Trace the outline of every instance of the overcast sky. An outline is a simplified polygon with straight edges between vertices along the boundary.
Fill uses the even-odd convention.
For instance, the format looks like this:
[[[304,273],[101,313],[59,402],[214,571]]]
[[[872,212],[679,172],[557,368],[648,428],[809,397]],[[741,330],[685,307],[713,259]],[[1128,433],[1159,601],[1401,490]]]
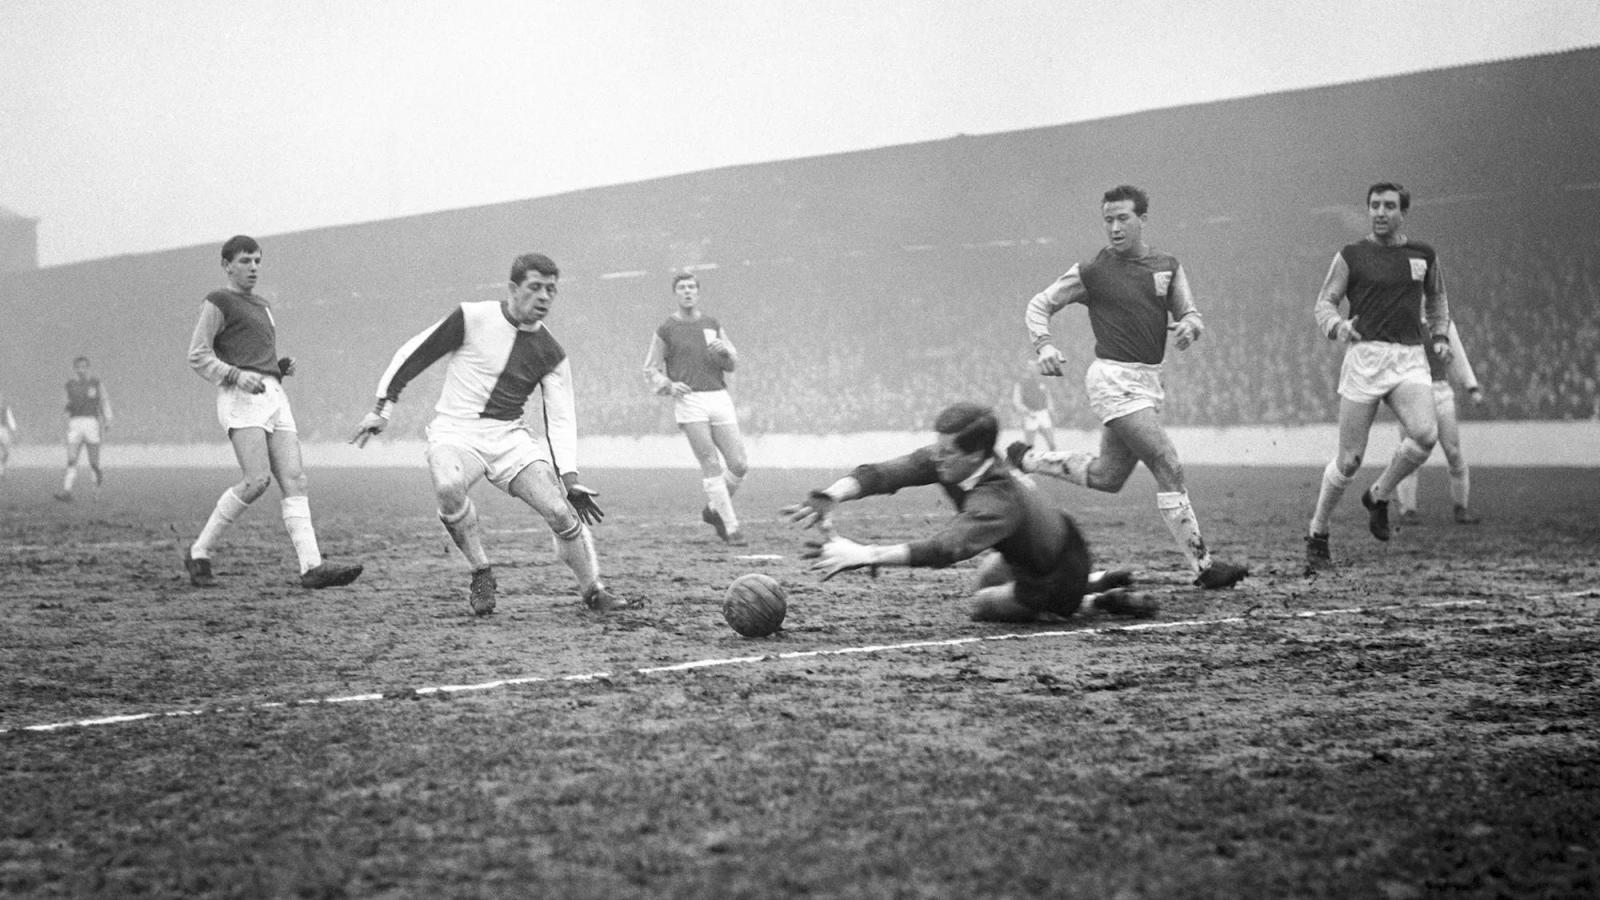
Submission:
[[[1600,5],[1593,0],[1342,0],[1338,2],[935,0],[582,0],[555,2],[259,0],[242,4],[193,0],[3,0],[0,4],[0,206],[39,220],[41,265],[215,242],[235,232],[270,234],[518,199],[725,166],[1095,119],[1136,111],[1600,44]]]

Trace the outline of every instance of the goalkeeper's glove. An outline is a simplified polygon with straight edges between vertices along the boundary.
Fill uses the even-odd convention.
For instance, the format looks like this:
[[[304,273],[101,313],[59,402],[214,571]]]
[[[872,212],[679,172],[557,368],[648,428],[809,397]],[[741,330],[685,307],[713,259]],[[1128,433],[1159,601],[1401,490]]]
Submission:
[[[566,490],[567,499],[583,523],[592,526],[600,524],[605,516],[603,512],[593,498],[599,495],[598,491],[591,489],[578,482],[576,473],[562,473],[561,479]]]
[[[278,359],[277,366],[280,374],[280,378],[289,377],[295,373],[296,363],[295,359],[290,356],[285,356]]]

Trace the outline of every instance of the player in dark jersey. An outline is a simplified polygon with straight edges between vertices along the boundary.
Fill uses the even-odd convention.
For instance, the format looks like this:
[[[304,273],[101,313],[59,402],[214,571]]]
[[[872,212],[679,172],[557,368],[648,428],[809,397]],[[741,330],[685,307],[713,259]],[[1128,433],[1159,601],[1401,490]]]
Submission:
[[[1389,541],[1388,502],[1398,484],[1425,462],[1437,440],[1437,423],[1424,341],[1447,365],[1452,355],[1447,332],[1449,314],[1444,278],[1434,248],[1406,237],[1403,228],[1411,194],[1399,184],[1381,182],[1370,186],[1366,195],[1370,232],[1363,240],[1345,246],[1335,256],[1313,308],[1318,330],[1327,338],[1347,345],[1341,369],[1338,454],[1323,470],[1319,494],[1306,539],[1307,569],[1313,571],[1332,565],[1329,537],[1331,514],[1362,465],[1369,434],[1381,401],[1390,405],[1406,435],[1379,477],[1361,496],[1369,515],[1369,531],[1379,541]],[[1348,316],[1340,314],[1340,303],[1348,303]]]
[[[1449,491],[1453,504],[1453,518],[1456,523],[1466,525],[1480,524],[1481,520],[1470,508],[1470,470],[1462,449],[1456,395],[1457,386],[1465,390],[1475,405],[1483,403],[1483,393],[1460,339],[1457,327],[1452,320],[1447,331],[1452,353],[1448,362],[1439,358],[1431,342],[1426,345],[1438,431],[1438,446],[1444,453],[1448,467]],[[1417,473],[1412,473],[1397,485],[1393,499],[1402,523],[1419,525],[1422,521],[1418,501]],[[1404,441],[1405,431],[1402,425],[1400,437]]]
[[[738,353],[718,322],[699,309],[699,284],[694,275],[682,274],[672,280],[679,307],[654,333],[644,366],[645,378],[657,394],[674,398],[674,419],[687,438],[701,469],[702,485],[707,501],[700,515],[727,544],[738,546],[746,544],[732,500],[747,473],[748,461],[733,401],[727,389],[726,374],[736,369]]]
[[[811,491],[805,500],[781,510],[791,522],[821,528],[825,540],[810,543],[804,557],[816,560],[811,568],[827,580],[842,571],[883,566],[944,567],[986,553],[979,567],[971,611],[973,620],[1011,622],[1058,620],[1076,612],[1088,594],[1096,608],[1115,614],[1149,618],[1159,611],[1154,598],[1126,590],[1132,579],[1130,572],[1091,572],[1090,550],[1072,519],[1047,501],[1031,480],[1018,474],[995,451],[1000,424],[991,408],[962,402],[943,409],[935,421],[936,442],[895,459],[860,466],[825,489]],[[863,545],[835,533],[831,515],[837,504],[867,496],[892,494],[905,487],[939,484],[959,512],[937,535],[896,545]]]
[[[477,511],[469,492],[483,478],[538,512],[552,530],[556,555],[574,572],[583,603],[592,611],[608,612],[636,605],[618,597],[603,584],[591,529],[604,518],[593,491],[578,481],[576,420],[570,359],[543,322],[556,300],[559,269],[547,255],[528,252],[512,262],[507,296],[501,301],[466,302],[400,347],[378,383],[376,408],[362,419],[351,441],[360,446],[387,427],[392,408],[407,385],[439,359],[447,359],[444,384],[428,429],[427,457],[441,521],[470,566],[469,606],[475,615],[489,615],[496,606],[497,581],[482,540]],[[540,401],[531,411],[526,405],[536,390]]]
[[[1230,587],[1248,575],[1248,567],[1215,559],[1204,541],[1186,489],[1182,465],[1158,415],[1165,396],[1159,373],[1170,331],[1179,350],[1185,350],[1202,336],[1205,327],[1193,300],[1186,273],[1175,257],[1152,249],[1144,241],[1142,230],[1147,218],[1148,196],[1139,188],[1123,184],[1106,192],[1102,200],[1102,223],[1110,244],[1091,261],[1077,264],[1029,302],[1024,319],[1043,375],[1062,376],[1062,354],[1051,342],[1049,327],[1051,316],[1073,302],[1086,307],[1095,340],[1095,357],[1085,377],[1090,403],[1104,424],[1099,454],[1084,451],[1038,452],[1019,442],[1008,448],[1007,455],[1022,471],[1046,474],[1100,491],[1117,493],[1141,461],[1157,481],[1156,506],[1196,577],[1195,584],[1212,590]]]
[[[282,495],[280,513],[298,558],[301,586],[314,589],[348,585],[362,573],[362,565],[337,563],[323,559],[312,521],[298,430],[281,380],[296,371],[293,357],[278,357],[275,322],[269,302],[254,291],[262,261],[260,245],[251,236],[237,235],[223,243],[220,260],[230,286],[209,293],[202,303],[187,357],[196,374],[217,386],[216,408],[219,424],[225,429],[241,469],[242,479],[222,493],[195,542],[184,552],[183,563],[193,586],[210,587],[219,584],[211,568],[211,554],[226,529],[277,480]]]
[[[96,494],[104,482],[100,461],[103,434],[110,428],[112,413],[109,397],[100,379],[92,374],[89,358],[81,356],[73,360],[74,377],[66,383],[68,425],[66,439],[67,461],[61,489],[54,494],[55,499],[65,502],[73,501],[73,491],[78,475],[78,465],[81,452],[87,447],[87,457]]]
[[[1011,398],[1012,407],[1018,416],[1024,442],[1035,449],[1057,450],[1054,431],[1053,403],[1048,389],[1042,380],[1036,364],[1030,358],[1025,374],[1014,383]]]

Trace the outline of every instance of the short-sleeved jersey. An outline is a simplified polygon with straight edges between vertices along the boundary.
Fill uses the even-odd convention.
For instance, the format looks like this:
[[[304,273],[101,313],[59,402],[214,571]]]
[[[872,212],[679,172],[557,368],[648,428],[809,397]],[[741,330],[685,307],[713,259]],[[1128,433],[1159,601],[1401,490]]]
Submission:
[[[1349,303],[1349,317],[1356,320],[1356,328],[1365,340],[1414,345],[1425,343],[1426,328],[1423,324],[1425,296],[1439,297],[1444,293],[1443,276],[1434,249],[1428,244],[1411,241],[1398,245],[1385,245],[1369,238],[1346,246],[1339,251],[1348,270],[1346,297]]]
[[[212,345],[217,358],[240,369],[275,376],[279,375],[275,320],[266,300],[254,294],[246,294],[230,289],[220,289],[207,295],[205,302],[214,306],[221,313],[221,326],[212,337]]]
[[[1050,505],[1036,486],[1020,477],[1002,461],[996,458],[969,486],[939,484],[957,508],[959,514],[934,536],[909,543],[911,566],[942,567],[977,555],[986,549],[995,548],[1017,572],[1043,576],[1056,570],[1070,547],[1067,521],[1061,511]],[[940,483],[931,445],[886,462],[858,466],[851,474],[861,486],[862,495],[891,494],[905,487]]]
[[[669,380],[686,384],[694,391],[717,391],[726,389],[725,372],[709,360],[707,354],[708,334],[713,338],[722,336],[720,325],[714,317],[702,316],[693,320],[683,320],[674,316],[665,320],[655,333],[664,346],[664,366]]]
[[[104,416],[103,391],[99,378],[91,377],[82,380],[74,378],[66,382],[66,391],[67,397],[66,410],[68,417],[100,417]]]
[[[507,319],[499,301],[481,301],[462,304],[431,327],[411,338],[396,352],[377,387],[377,397],[394,402],[412,380],[439,359],[448,358],[443,387],[434,411],[441,415],[467,419],[487,418],[511,422],[525,417],[529,398],[539,389],[543,399],[534,424],[542,427],[559,471],[576,471],[576,423],[570,364],[565,351],[542,322],[531,328],[521,328]]]
[[[1101,359],[1159,366],[1165,357],[1168,323],[1194,311],[1192,303],[1174,293],[1174,285],[1180,266],[1175,256],[1151,249],[1138,258],[1125,257],[1106,246],[1089,262],[1076,264],[1042,293],[1043,307],[1039,297],[1029,307],[1028,326],[1036,347],[1048,340],[1048,317],[1071,303],[1080,303],[1086,307],[1095,339],[1095,355]]]

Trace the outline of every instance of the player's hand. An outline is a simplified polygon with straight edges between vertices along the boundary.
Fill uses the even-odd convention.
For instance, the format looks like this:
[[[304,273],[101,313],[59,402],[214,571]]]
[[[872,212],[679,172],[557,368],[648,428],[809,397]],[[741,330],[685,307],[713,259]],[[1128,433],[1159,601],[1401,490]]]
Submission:
[[[1204,332],[1204,325],[1198,315],[1189,315],[1170,325],[1168,331],[1174,336],[1175,345],[1180,351],[1185,350],[1201,337]]]
[[[382,432],[388,424],[388,420],[376,412],[369,412],[363,418],[349,441],[358,448],[363,448],[371,437]]]
[[[235,386],[244,391],[251,394],[260,394],[266,391],[265,377],[255,371],[242,370],[235,382]]]
[[[669,390],[670,395],[675,398],[681,398],[693,393],[693,389],[685,383],[676,381],[671,383]]]
[[[1451,360],[1453,353],[1449,338],[1445,335],[1434,335],[1430,339],[1434,353],[1443,363],[1448,364]]]
[[[1341,319],[1336,325],[1331,339],[1344,343],[1354,343],[1363,340],[1362,334],[1356,329],[1355,324],[1358,316],[1353,316],[1348,319]]]
[[[781,508],[780,512],[789,522],[798,524],[805,528],[820,527],[826,532],[831,532],[831,514],[839,502],[821,490],[811,490],[803,502]]]
[[[592,526],[600,524],[605,515],[593,498],[599,496],[599,492],[585,486],[578,482],[576,473],[563,473],[561,478],[567,493],[567,499],[583,523]]]
[[[1059,349],[1052,345],[1047,344],[1038,351],[1036,360],[1040,374],[1048,376],[1063,376],[1063,369],[1062,365],[1064,358]]]
[[[713,354],[730,352],[730,348],[725,339],[721,338],[715,338],[706,343],[706,349],[708,353]]]
[[[1474,406],[1480,406],[1484,404],[1486,399],[1482,389],[1480,386],[1475,385],[1467,389],[1468,396]]]
[[[822,573],[821,581],[826,581],[843,571],[871,567],[873,576],[877,575],[877,568],[873,563],[873,546],[860,544],[838,535],[832,535],[825,542],[809,541],[801,555],[805,559],[816,560],[809,568],[813,571]]]
[[[284,356],[279,359],[277,363],[280,377],[288,377],[295,374],[296,368],[296,361],[294,357],[290,356]]]

